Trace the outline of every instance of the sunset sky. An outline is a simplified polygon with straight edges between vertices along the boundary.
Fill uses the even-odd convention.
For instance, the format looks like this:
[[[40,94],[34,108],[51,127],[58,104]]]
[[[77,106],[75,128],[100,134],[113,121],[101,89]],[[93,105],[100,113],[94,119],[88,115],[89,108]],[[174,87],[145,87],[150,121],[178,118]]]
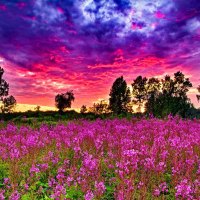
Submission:
[[[198,105],[195,98],[196,88],[200,83],[200,0],[23,0],[0,0],[0,64],[5,70],[4,79],[10,83],[10,94],[14,95],[18,103],[39,105],[54,106],[54,98],[57,93],[73,90],[76,99],[72,107],[77,108],[84,104],[89,106],[99,99],[108,99],[108,95],[113,82],[118,77],[123,75],[129,85],[139,75],[150,77],[154,76],[161,77],[167,74],[171,75],[180,70],[192,81],[194,88],[189,92],[193,102]]]

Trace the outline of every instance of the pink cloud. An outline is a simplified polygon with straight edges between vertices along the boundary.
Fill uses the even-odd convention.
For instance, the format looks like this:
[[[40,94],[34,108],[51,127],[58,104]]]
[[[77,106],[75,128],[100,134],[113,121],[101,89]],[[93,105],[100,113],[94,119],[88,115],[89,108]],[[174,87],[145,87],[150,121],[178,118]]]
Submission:
[[[161,11],[157,11],[156,13],[155,11],[155,17],[161,19],[165,18],[165,13],[164,15]]]
[[[142,25],[136,23],[132,23],[132,27],[130,27],[134,30],[141,29],[143,28]]]
[[[3,4],[0,4],[0,10],[5,11],[7,10],[7,6]]]

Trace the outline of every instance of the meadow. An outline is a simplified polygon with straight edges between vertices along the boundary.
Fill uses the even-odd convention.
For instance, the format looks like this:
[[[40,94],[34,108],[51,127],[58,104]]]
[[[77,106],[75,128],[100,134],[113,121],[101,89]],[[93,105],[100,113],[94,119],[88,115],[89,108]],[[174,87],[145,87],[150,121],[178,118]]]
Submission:
[[[186,200],[199,200],[200,194],[200,121],[168,116],[166,119],[146,118],[138,119],[139,118],[124,119],[97,119],[93,121],[82,119],[75,120],[65,123],[61,122],[53,124],[41,124],[38,126],[18,125],[13,123],[1,124],[0,133],[0,199],[19,200],[51,199],[62,200],[66,199],[105,200],[135,200],[133,199],[161,200],[166,199],[171,200],[175,199]]]

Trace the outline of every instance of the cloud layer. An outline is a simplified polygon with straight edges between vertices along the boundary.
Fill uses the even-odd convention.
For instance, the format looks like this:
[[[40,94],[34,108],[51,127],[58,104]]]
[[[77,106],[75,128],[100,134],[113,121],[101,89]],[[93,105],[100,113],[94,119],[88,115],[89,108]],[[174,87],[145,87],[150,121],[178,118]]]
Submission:
[[[200,0],[189,0],[185,1],[179,0],[139,0],[135,1],[131,0],[51,0],[1,0],[0,5],[0,60],[4,60],[2,64],[6,70],[5,77],[10,83],[11,91],[20,103],[25,103],[47,105],[54,105],[54,97],[56,93],[63,92],[68,89],[73,89],[75,93],[76,99],[75,107],[80,107],[83,103],[88,105],[100,98],[107,98],[112,82],[119,76],[123,74],[129,85],[137,75],[152,76],[160,76],[167,73],[172,74],[177,71],[180,70],[189,76],[196,87],[200,82],[198,74],[200,74]]]

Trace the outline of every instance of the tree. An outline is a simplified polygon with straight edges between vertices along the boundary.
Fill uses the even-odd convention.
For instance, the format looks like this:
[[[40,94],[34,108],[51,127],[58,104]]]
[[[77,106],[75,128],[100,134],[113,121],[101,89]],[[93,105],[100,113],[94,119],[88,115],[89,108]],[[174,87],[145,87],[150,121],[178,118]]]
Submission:
[[[80,113],[82,113],[82,114],[87,112],[87,108],[86,105],[82,105],[81,110],[80,108]]]
[[[72,101],[76,100],[75,99],[73,91],[72,90],[70,91],[65,92],[67,93],[58,94],[56,95],[55,100],[56,107],[58,108],[60,113],[63,113],[64,109],[67,108],[71,108]]]
[[[91,106],[90,111],[96,114],[100,114],[109,113],[110,111],[109,112],[109,107],[108,103],[104,100],[99,101],[101,102],[95,103],[94,103],[92,107]]]
[[[2,77],[4,73],[4,69],[0,67],[0,96],[1,108],[0,106],[2,113],[7,113],[12,112],[17,103],[15,97],[11,95],[12,96],[8,96],[9,94],[9,85]]]
[[[196,96],[199,103],[200,99],[200,95],[198,94]],[[200,92],[200,84],[197,88],[198,92],[199,94]]]
[[[187,96],[187,92],[188,92],[190,87],[192,87],[192,84],[188,78],[185,78],[185,76],[182,72],[178,71],[179,72],[174,73],[174,77],[173,79],[169,76],[168,75],[159,81],[158,79],[150,79],[147,83],[147,95],[145,107],[147,113],[151,113],[155,115],[155,116],[159,116],[163,117],[171,113],[173,115],[179,114],[183,117],[185,117],[187,112],[192,106],[191,102]],[[154,88],[153,90],[149,88]]]
[[[183,117],[186,117],[187,112],[192,108],[192,105],[189,100],[186,100],[182,98],[178,97],[171,96],[167,97],[162,94],[164,93],[160,93],[155,99],[154,102],[155,103],[150,106],[152,107],[147,107],[149,101],[147,102],[146,107],[146,112],[158,117],[164,117],[170,114],[175,115],[177,114]]]
[[[133,79],[132,88],[133,100],[138,106],[138,110],[141,111],[141,106],[142,106],[144,101],[146,100],[147,96],[146,86],[147,82],[148,79],[146,77],[138,76],[134,81]]]
[[[4,96],[8,96],[9,92],[9,85],[2,77],[4,73],[4,69],[0,67],[0,93],[1,101]]]
[[[41,106],[37,105],[34,109],[36,112],[40,112]]]
[[[124,81],[123,76],[117,78],[114,82],[111,89],[109,96],[110,96],[109,101],[109,107],[111,110],[113,112],[117,114],[124,113],[122,112],[127,112],[127,106],[128,104],[131,100],[130,94],[130,90],[127,86],[127,84],[125,80]]]
[[[145,98],[146,101],[145,108],[148,113],[155,113],[155,110],[154,105],[156,105],[156,102],[155,102],[159,95],[160,94],[161,84],[159,79],[152,77],[154,78],[151,78],[147,81],[145,86],[146,88],[146,92],[147,96]]]
[[[159,116],[163,117],[171,113],[172,115],[178,114],[184,117],[188,111],[192,106],[187,96],[187,92],[188,92],[190,87],[192,87],[192,84],[188,78],[185,78],[185,76],[182,72],[178,71],[174,75],[173,79],[168,75],[164,77],[165,78],[160,80],[154,77],[149,79],[145,77],[139,76],[134,80],[132,84],[134,101],[140,106],[145,105],[145,111],[148,113],[154,114],[155,116]]]
[[[189,78],[185,78],[185,75],[181,72],[179,71],[174,74],[174,79],[171,79],[170,76],[165,76],[164,82],[162,79],[163,86],[162,89],[164,95],[170,97],[178,97],[183,99],[187,99],[187,92],[188,92],[190,87],[192,87],[192,83],[189,80]]]
[[[149,79],[145,78],[147,77],[138,76],[135,80],[133,80],[132,86],[133,102],[135,102],[138,106],[138,112],[141,112],[141,108],[144,104],[145,102],[145,107],[148,112],[153,113],[153,105],[155,104],[155,100],[158,95],[160,90],[161,84],[159,79],[153,77]]]
[[[172,79],[171,80],[170,76],[166,76],[164,80],[162,80],[162,90],[155,103],[156,107],[159,103],[160,107],[160,110],[157,110],[157,115],[161,116],[162,117],[167,115],[171,113],[171,114],[175,115],[178,114],[183,117],[185,117],[187,112],[191,109],[192,105],[189,98],[187,97],[187,93],[192,86],[192,84],[189,79],[190,78],[185,78],[185,76],[182,72],[178,71],[179,72],[174,73],[174,78]]]
[[[15,98],[11,95],[11,96],[4,98],[3,97],[3,102],[1,106],[1,109],[2,113],[7,113],[12,112],[16,105],[16,103],[17,103]]]

